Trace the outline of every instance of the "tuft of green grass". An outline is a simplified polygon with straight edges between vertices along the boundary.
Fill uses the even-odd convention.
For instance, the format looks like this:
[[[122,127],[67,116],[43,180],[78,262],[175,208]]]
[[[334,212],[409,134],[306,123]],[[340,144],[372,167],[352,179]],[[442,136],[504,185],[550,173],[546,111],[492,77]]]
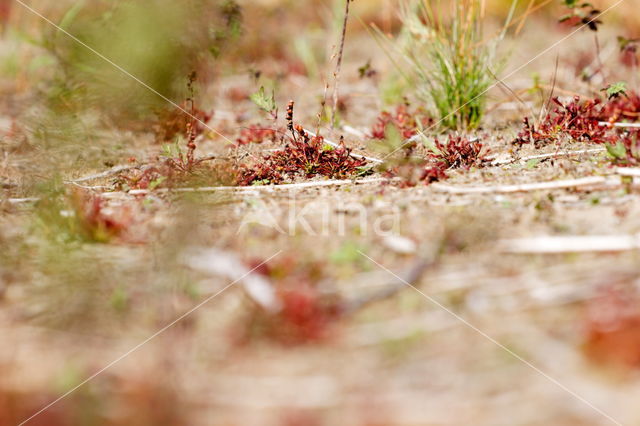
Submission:
[[[505,35],[514,12],[517,0],[513,0],[510,12],[502,31],[494,37],[485,39],[483,33],[484,13],[482,0],[406,0],[401,5],[401,16],[404,26],[402,53],[413,69],[413,82],[419,99],[432,107],[444,127],[454,129],[471,129],[479,126],[485,111],[487,92],[494,80],[493,74],[498,73],[504,64],[504,58],[498,52],[498,48]]]

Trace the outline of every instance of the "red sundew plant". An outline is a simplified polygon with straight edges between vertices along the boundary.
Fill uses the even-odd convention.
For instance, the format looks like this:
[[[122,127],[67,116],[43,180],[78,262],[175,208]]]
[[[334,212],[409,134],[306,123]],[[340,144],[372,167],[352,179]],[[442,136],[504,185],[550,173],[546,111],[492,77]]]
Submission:
[[[211,182],[227,184],[236,184],[238,174],[236,168],[228,164],[219,164],[208,167],[202,167],[203,163],[214,158],[196,158],[195,153],[197,147],[196,140],[202,131],[202,125],[199,121],[199,111],[195,104],[195,95],[194,84],[197,75],[193,71],[189,76],[187,87],[189,94],[186,103],[190,108],[190,114],[181,124],[186,130],[186,151],[182,150],[177,142],[172,145],[164,145],[162,153],[154,164],[147,166],[142,169],[119,174],[115,182],[116,186],[122,189],[153,189],[161,185],[169,187],[187,183],[194,183]],[[263,139],[267,135],[274,135],[276,131],[260,129],[258,134],[256,129],[251,129],[249,135],[243,137],[243,141],[252,142],[258,136]],[[180,111],[183,117],[187,115]]]
[[[513,143],[517,145],[532,143],[537,147],[558,141],[560,137],[565,136],[577,141],[599,143],[606,143],[610,141],[606,127],[599,124],[602,119],[602,103],[599,99],[589,100],[582,102],[579,97],[575,97],[571,102],[563,103],[556,97],[552,101],[558,106],[537,125],[531,122],[529,118],[525,117],[522,131],[517,136]]]
[[[559,22],[571,26],[587,26],[591,31],[596,32],[598,31],[600,25],[602,25],[602,21],[598,19],[601,14],[601,11],[597,9],[591,4],[587,2],[579,2],[579,0],[564,0],[564,4],[568,8],[570,12],[559,19]]]
[[[0,389],[0,426],[19,424],[39,410],[50,401],[54,399],[56,395],[45,392],[38,393],[36,392],[20,392],[16,390],[8,389],[3,386]],[[71,424],[73,417],[68,407],[69,403],[65,400],[63,403],[42,412],[39,416],[34,419],[32,423],[37,426],[63,426]]]
[[[232,162],[226,161],[214,161],[210,163],[199,161],[198,166],[189,171],[177,170],[170,164],[159,162],[158,164],[147,166],[139,170],[135,169],[131,171],[120,173],[114,181],[115,187],[121,190],[134,190],[138,189],[153,190],[157,188],[163,188],[182,187],[192,185],[198,186],[225,185],[237,185],[239,173],[237,168]]]
[[[473,167],[483,167],[488,161],[486,157],[490,152],[478,141],[472,141],[465,137],[450,135],[446,143],[441,143],[437,138],[434,142],[434,146],[431,151],[427,154],[426,160],[417,164],[421,169],[416,176],[416,164],[402,164],[387,170],[386,175],[389,177],[398,177],[403,178],[399,186],[406,187],[416,186],[416,178],[428,185],[432,183],[448,179],[447,171],[454,169],[462,169],[467,170]]]
[[[197,78],[197,72],[193,71],[188,75],[187,85],[188,97],[182,105],[178,108],[172,108],[159,115],[157,124],[154,129],[156,136],[156,140],[163,142],[167,142],[172,140],[185,129],[187,129],[188,149],[187,157],[195,151],[195,139],[205,131],[206,123],[213,117],[213,113],[203,111],[196,106],[194,84]]]
[[[471,141],[467,138],[456,136],[450,136],[446,144],[441,143],[437,138],[434,143],[436,150],[429,153],[429,158],[439,164],[441,164],[441,168],[446,169],[459,168],[468,169],[472,167],[482,167],[486,161],[486,157],[490,152],[478,141]]]
[[[183,397],[172,384],[152,374],[142,375],[130,375],[125,377],[113,376],[103,377],[103,386],[89,385],[42,412],[28,422],[26,420],[57,396],[43,389],[54,388],[55,382],[43,383],[37,388],[28,386],[16,387],[0,382],[0,425],[5,426],[25,423],[42,426],[67,426],[71,425],[116,426],[134,425],[141,426],[163,425],[170,426],[183,426],[191,423],[187,405]]]
[[[170,187],[176,185],[179,177],[186,175],[186,172],[180,169],[176,169],[170,161],[159,161],[155,164],[143,166],[139,169],[135,169],[121,173],[115,178],[114,183],[115,187],[121,190],[152,190],[159,187]]]
[[[371,137],[374,139],[384,139],[387,137],[386,130],[390,124],[396,127],[404,139],[407,139],[417,135],[421,128],[428,127],[435,122],[421,107],[412,112],[408,104],[403,104],[396,107],[395,111],[392,113],[384,111],[379,115],[371,131]]]
[[[287,128],[291,135],[282,137],[286,144],[283,150],[264,156],[254,165],[241,167],[239,179],[239,185],[266,184],[279,184],[286,178],[324,176],[330,178],[347,178],[359,172],[367,163],[365,159],[352,158],[350,149],[346,148],[342,140],[339,147],[335,147],[325,144],[322,136],[310,136],[300,125],[294,125],[293,118],[293,102],[291,102],[287,110]]]
[[[600,296],[594,299],[592,303],[588,306],[585,337],[583,348],[585,355],[595,362],[606,365],[630,368],[640,368],[640,311],[638,307],[639,298],[636,293],[622,286],[608,286],[602,290]]]
[[[346,178],[356,173],[367,164],[365,160],[350,157],[351,150],[342,144],[336,148],[324,144],[324,138],[320,136],[311,137],[299,126],[295,131],[298,136],[289,140],[283,150],[264,156],[261,161],[250,167],[245,167],[240,173],[240,185],[250,185],[258,183],[271,184],[281,183],[285,178],[324,176],[331,178]]]
[[[294,288],[283,290],[278,293],[282,304],[282,310],[276,314],[270,314],[256,308],[250,315],[248,319],[243,325],[239,336],[234,336],[240,344],[247,344],[253,339],[266,339],[275,343],[290,345],[298,345],[323,342],[330,338],[334,331],[332,326],[340,317],[340,306],[335,300],[322,296],[312,287],[303,283]]]
[[[326,277],[325,264],[314,262],[303,262],[292,256],[285,256],[272,264],[260,266],[257,272],[270,278],[277,288],[277,295],[283,308],[277,313],[267,312],[255,305],[238,328],[233,329],[233,338],[240,344],[248,344],[254,339],[266,340],[279,344],[298,345],[324,342],[331,338],[335,331],[334,325],[342,316],[344,301],[336,295],[320,293],[314,284]]]
[[[328,327],[329,323],[337,318],[339,313],[334,301],[330,301],[323,298],[312,288],[302,288],[283,291],[281,294],[281,299],[283,303],[283,308],[276,320],[281,325],[277,327],[279,338],[296,342],[318,341],[328,337]]]
[[[632,121],[636,121],[640,119],[640,94],[636,92],[628,92],[623,95],[615,97],[603,105],[600,112],[600,120],[609,122],[611,123],[625,120]]]
[[[99,196],[85,194],[78,192],[74,192],[72,199],[76,217],[80,226],[81,230],[85,236],[93,241],[100,242],[107,242],[123,233],[131,224],[133,219],[130,210],[126,209],[120,209],[116,212],[107,210],[106,201]]]
[[[639,64],[638,57],[638,46],[640,43],[640,39],[629,39],[619,35],[617,39],[620,51],[620,62],[627,67],[637,69]]]
[[[266,141],[276,142],[277,138],[277,132],[275,129],[262,127],[257,125],[252,125],[242,129],[240,134],[236,141],[236,145],[245,145],[249,144],[254,143],[260,144]]]
[[[190,107],[186,102],[180,105],[182,110],[172,106],[156,113],[156,119],[150,128],[154,133],[156,142],[161,143],[172,142],[177,135],[182,134],[191,121],[191,117],[182,111]],[[213,118],[213,112],[208,112],[200,109],[194,106],[190,113],[194,115],[198,120],[194,120],[194,132],[196,136],[203,134],[206,128],[201,123],[206,123]]]
[[[443,180],[449,179],[445,171],[442,167],[435,165],[437,166],[427,166],[423,171],[420,179],[425,182],[426,185]]]
[[[115,186],[120,189],[152,189],[169,178],[168,174],[172,172],[169,168],[164,168],[161,166],[147,166],[140,169],[134,169],[126,173],[120,173],[115,180]]]
[[[425,160],[417,162],[405,162],[390,167],[383,171],[382,175],[390,180],[389,183],[396,187],[403,188],[409,188],[417,186],[422,180],[427,184],[437,181],[446,179],[448,177],[443,169],[433,166],[427,166]]]
[[[185,154],[176,144],[176,152],[171,155],[167,155],[166,164],[175,169],[184,172],[189,172],[203,160],[195,159],[195,151],[197,147],[195,142],[199,133],[198,128],[200,123],[197,116],[197,109],[195,103],[195,95],[194,84],[197,77],[195,71],[189,74],[187,86],[189,96],[186,101],[190,107],[189,120],[186,125],[186,133],[187,141]]]

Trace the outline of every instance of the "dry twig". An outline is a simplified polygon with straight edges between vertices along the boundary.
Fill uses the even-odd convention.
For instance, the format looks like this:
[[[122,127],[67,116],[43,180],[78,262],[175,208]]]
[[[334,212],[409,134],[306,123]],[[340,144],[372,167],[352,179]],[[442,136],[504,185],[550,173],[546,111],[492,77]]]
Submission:
[[[594,148],[590,149],[571,151],[566,151],[535,155],[519,158],[494,159],[491,163],[492,166],[498,166],[512,164],[518,162],[522,163],[526,163],[527,161],[539,159],[539,160],[552,159],[559,157],[574,156],[586,154],[606,152],[606,148]]]
[[[528,238],[505,240],[499,242],[500,251],[508,253],[533,254],[554,254],[569,253],[592,252],[615,252],[635,250],[640,249],[640,234],[638,235],[612,235],[590,236],[544,236]]]
[[[336,113],[338,106],[340,75],[347,29],[349,15],[350,9],[350,4],[352,0],[345,0],[346,5],[341,37],[340,42],[339,49],[334,76],[335,81],[334,85],[333,96],[333,103],[331,121],[331,125],[333,129],[335,125],[335,119]]]
[[[207,187],[171,188],[160,188],[153,190],[142,189],[125,192],[106,192],[101,195],[107,198],[126,194],[133,195],[144,195],[152,193],[166,193],[170,192],[185,193],[197,193],[232,192],[236,193],[255,192],[274,192],[278,190],[293,189],[300,189],[317,187],[338,186],[353,184],[357,185],[362,184],[385,182],[391,180],[387,178],[367,178],[369,179],[351,180],[330,180],[305,182],[292,184],[245,186],[229,186]]]
[[[434,183],[430,186],[437,191],[454,194],[472,194],[495,193],[508,193],[527,192],[541,190],[549,190],[600,185],[609,186],[619,186],[620,182],[615,180],[611,180],[604,177],[596,176],[583,178],[544,182],[539,182],[523,184],[490,186],[456,186]]]
[[[354,300],[345,302],[340,310],[344,314],[350,314],[376,302],[387,299],[393,296],[403,289],[409,286],[406,283],[412,286],[418,282],[424,273],[424,271],[435,263],[431,260],[420,258],[414,264],[406,274],[405,282],[398,283],[397,279],[383,289],[370,295]]]
[[[629,128],[640,128],[640,123],[623,123],[615,122],[617,123],[602,122],[597,123],[602,126],[608,127]]]
[[[191,268],[208,274],[221,276],[234,281],[240,280],[246,293],[254,302],[267,311],[274,313],[281,309],[281,303],[277,296],[274,288],[270,281],[264,276],[254,273],[250,273],[250,268],[245,265],[235,254],[215,248],[201,248],[183,257],[183,262]]]

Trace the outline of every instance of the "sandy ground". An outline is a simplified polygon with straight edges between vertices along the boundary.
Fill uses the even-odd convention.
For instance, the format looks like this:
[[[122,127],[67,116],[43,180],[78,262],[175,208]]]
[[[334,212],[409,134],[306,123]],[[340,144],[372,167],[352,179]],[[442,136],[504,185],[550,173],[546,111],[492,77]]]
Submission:
[[[81,416],[93,410],[108,424],[253,425],[571,425],[640,424],[638,363],[640,348],[637,325],[614,321],[619,309],[638,313],[638,242],[632,238],[640,232],[640,199],[637,186],[615,173],[600,146],[568,141],[538,150],[528,147],[516,151],[510,144],[525,110],[496,87],[490,92],[493,109],[478,134],[499,162],[484,168],[451,172],[450,179],[435,185],[403,188],[379,174],[330,186],[250,188],[242,191],[214,190],[196,194],[155,191],[140,196],[112,190],[112,177],[83,182],[84,190],[103,194],[108,210],[129,217],[125,236],[105,244],[75,242],[65,245],[46,234],[54,228],[35,202],[20,198],[39,197],[37,162],[46,160],[49,150],[31,145],[13,116],[27,117],[33,106],[11,113],[0,123],[3,131],[0,293],[0,425],[15,424],[79,384],[83,385],[28,424],[84,424]],[[269,258],[267,278],[277,290],[300,284],[313,289],[313,294],[355,303],[399,284],[422,257],[433,261],[416,281],[389,297],[321,325],[322,334],[309,342],[279,341],[278,325],[264,336],[252,329],[261,313],[241,282],[224,274],[194,269],[192,261],[213,247],[236,258],[249,269]],[[342,94],[348,104],[342,123],[367,133],[383,105],[378,91],[392,67],[365,32],[347,44]],[[238,101],[227,93],[253,84],[248,73],[226,76],[206,91],[216,110],[210,125],[232,139],[245,124],[265,121],[248,100]],[[279,82],[278,105],[294,98],[299,121],[313,128],[324,84],[295,74]],[[102,130],[97,139],[116,139],[124,148],[107,156],[110,163],[125,166],[130,156],[139,164],[151,161],[161,149],[149,136],[130,131]],[[603,251],[601,240],[580,240],[564,253],[539,254],[530,239],[522,253],[514,253],[512,240],[545,236],[568,237],[611,236],[620,247]],[[508,69],[514,69],[568,33],[533,26],[519,37],[531,42],[514,52]],[[557,48],[568,56],[558,71],[558,90],[588,94],[591,87],[576,81],[571,62],[591,36],[580,34]],[[222,140],[206,133],[198,142],[198,155],[255,155],[274,146],[266,144],[234,151]],[[553,50],[504,81],[517,90],[526,88],[535,69],[550,80],[556,55]],[[110,169],[92,158],[102,149],[97,145],[63,170],[63,179],[69,180]],[[570,184],[565,188],[513,190],[505,185],[559,182],[587,177],[605,178],[589,185]],[[322,130],[336,142],[341,134],[356,153],[379,156],[356,132]],[[358,79],[356,70],[370,59],[379,73],[374,79]],[[30,105],[29,93],[12,96],[7,104]],[[616,43],[603,34],[603,53]],[[264,70],[277,72],[279,65],[265,61]],[[463,193],[471,188],[485,187],[484,193]],[[75,421],[61,420],[70,411]],[[539,161],[528,157],[549,154]]]

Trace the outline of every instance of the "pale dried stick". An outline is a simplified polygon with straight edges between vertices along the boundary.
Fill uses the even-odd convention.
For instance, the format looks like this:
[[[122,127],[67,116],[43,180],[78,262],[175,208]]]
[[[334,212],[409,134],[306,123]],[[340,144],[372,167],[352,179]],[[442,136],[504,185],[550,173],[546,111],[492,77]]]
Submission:
[[[498,245],[502,252],[510,253],[531,254],[554,254],[569,253],[592,252],[615,252],[635,250],[640,249],[640,235],[598,235],[594,236],[542,236],[538,237],[504,240],[500,241]]]
[[[251,273],[249,267],[242,262],[238,256],[233,253],[215,248],[200,248],[194,249],[183,257],[182,262],[189,267],[195,270],[211,275],[221,276],[228,279],[241,282],[246,294],[257,304],[268,312],[276,313],[282,308],[281,303],[271,282],[265,277],[256,273]]]
[[[541,190],[550,190],[599,185],[614,186],[619,186],[621,183],[604,177],[597,176],[583,178],[544,182],[540,182],[511,185],[487,186],[455,186],[436,183],[430,184],[435,191],[455,194],[472,194],[495,193],[508,193],[527,192]]]
[[[67,181],[65,183],[79,183],[99,179],[109,177],[117,174],[121,172],[139,168],[141,166],[133,165],[122,165],[116,166],[108,170],[98,173],[89,175],[79,178]]]
[[[640,123],[615,123],[603,122],[599,122],[600,127],[601,126],[609,127],[628,128],[640,128]]]
[[[152,190],[143,189],[133,190],[126,192],[115,191],[102,193],[103,197],[112,198],[124,195],[142,195],[174,192],[172,193],[206,193],[225,192],[240,193],[273,192],[281,190],[294,189],[301,189],[319,187],[354,185],[384,182],[388,182],[396,179],[382,178],[367,178],[369,179],[349,180],[332,180],[305,182],[292,184],[249,186],[230,186],[208,187],[170,188],[160,188]]]
[[[376,302],[390,298],[403,289],[408,287],[408,285],[404,283],[397,283],[397,279],[393,284],[389,284],[386,288],[365,297],[355,300],[345,302],[340,311],[343,314],[350,314]],[[406,274],[405,282],[411,285],[415,285],[420,280],[426,269],[433,265],[433,261],[422,258],[417,260],[411,268]]]
[[[618,168],[614,171],[619,175],[621,176],[634,177],[640,177],[640,168]]]
[[[121,172],[136,169],[143,167],[143,165],[121,165],[119,166],[115,166],[105,171],[94,174],[89,175],[79,178],[66,181],[64,182],[70,184],[76,183],[75,184],[98,179],[110,177],[116,175]],[[211,155],[196,159],[195,161],[200,162],[208,161],[218,159],[228,159],[225,157],[220,157],[216,155]]]
[[[541,160],[559,157],[581,155],[586,154],[606,152],[606,148],[594,148],[590,149],[571,151],[566,151],[528,156],[520,158],[501,159],[497,159],[493,160],[490,164],[494,166],[506,165],[518,162],[526,162],[530,160],[534,160],[539,159]]]

